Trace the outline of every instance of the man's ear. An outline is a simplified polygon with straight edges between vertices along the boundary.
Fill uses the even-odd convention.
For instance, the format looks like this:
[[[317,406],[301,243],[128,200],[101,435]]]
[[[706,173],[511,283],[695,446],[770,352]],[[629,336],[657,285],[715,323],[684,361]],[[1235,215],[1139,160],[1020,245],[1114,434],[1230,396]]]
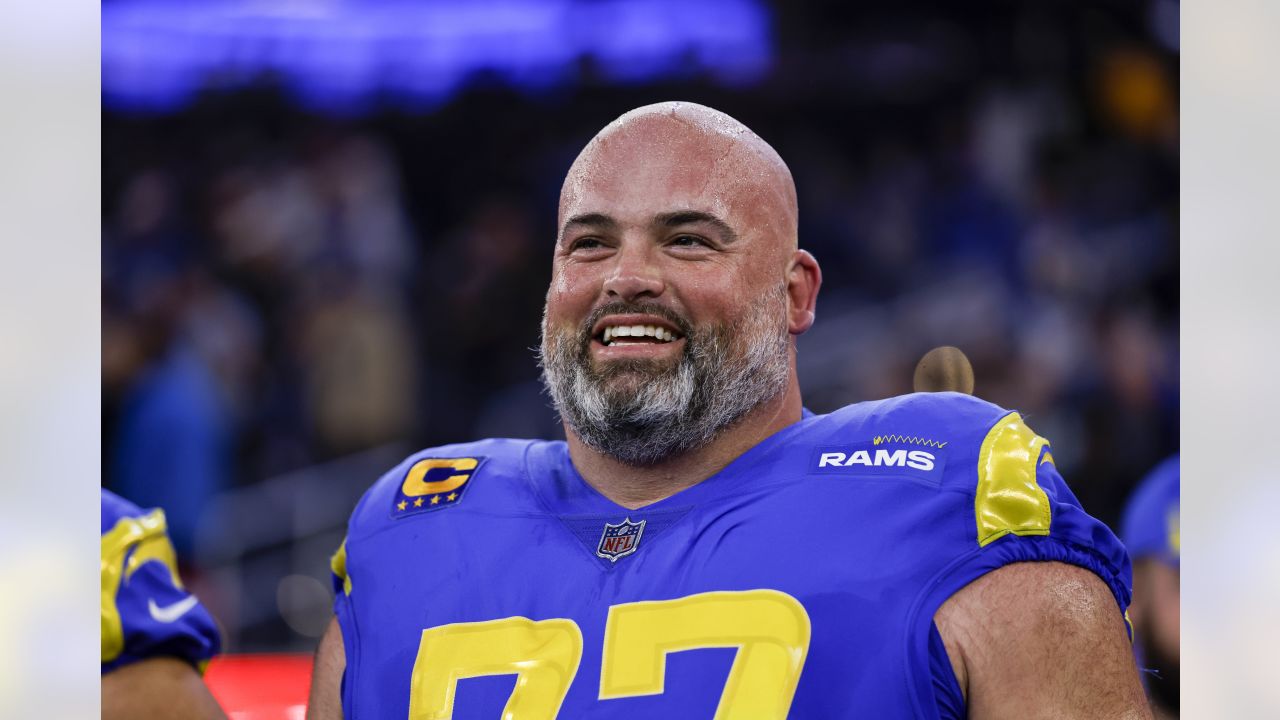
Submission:
[[[804,250],[795,250],[787,274],[788,314],[788,328],[790,333],[794,335],[802,334],[813,325],[816,315],[816,302],[822,279],[820,266],[812,254]]]

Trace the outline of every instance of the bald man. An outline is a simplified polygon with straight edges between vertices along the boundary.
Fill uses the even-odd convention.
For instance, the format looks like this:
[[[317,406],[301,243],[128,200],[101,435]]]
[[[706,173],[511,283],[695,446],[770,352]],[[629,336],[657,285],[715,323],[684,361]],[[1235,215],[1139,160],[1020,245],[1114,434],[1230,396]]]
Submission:
[[[1123,616],[1130,592],[1129,561],[1115,536],[1082,510],[1054,467],[1049,446],[1015,414],[965,395],[935,392],[862,403],[819,417],[803,409],[795,362],[795,338],[813,325],[821,272],[813,256],[798,248],[796,192],[787,166],[771,147],[734,118],[688,102],[634,109],[601,131],[578,156],[563,185],[541,352],[545,383],[564,422],[568,442],[493,440],[423,450],[383,476],[357,505],[335,561],[336,617],[319,648],[309,714],[312,718],[859,718],[1148,718]]]

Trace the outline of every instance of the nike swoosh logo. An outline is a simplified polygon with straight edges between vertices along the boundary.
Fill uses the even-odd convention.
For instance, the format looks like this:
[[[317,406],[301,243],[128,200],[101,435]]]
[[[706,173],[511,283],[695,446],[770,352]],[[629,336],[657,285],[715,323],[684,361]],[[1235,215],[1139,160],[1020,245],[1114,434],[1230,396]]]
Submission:
[[[177,620],[191,609],[198,603],[198,599],[193,595],[189,595],[184,599],[171,605],[163,607],[157,606],[154,599],[148,598],[148,608],[151,618],[161,623],[171,623]]]

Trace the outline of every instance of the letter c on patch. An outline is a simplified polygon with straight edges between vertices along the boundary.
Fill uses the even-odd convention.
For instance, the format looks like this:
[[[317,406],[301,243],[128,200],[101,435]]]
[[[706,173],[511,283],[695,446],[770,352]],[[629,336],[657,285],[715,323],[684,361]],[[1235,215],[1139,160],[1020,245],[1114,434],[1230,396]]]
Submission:
[[[423,459],[414,464],[410,469],[402,485],[403,494],[410,497],[448,493],[462,486],[470,477],[470,471],[476,468],[478,461],[473,458],[459,458],[455,459]],[[430,470],[442,468],[460,471],[459,473],[438,481],[425,482],[424,478]]]

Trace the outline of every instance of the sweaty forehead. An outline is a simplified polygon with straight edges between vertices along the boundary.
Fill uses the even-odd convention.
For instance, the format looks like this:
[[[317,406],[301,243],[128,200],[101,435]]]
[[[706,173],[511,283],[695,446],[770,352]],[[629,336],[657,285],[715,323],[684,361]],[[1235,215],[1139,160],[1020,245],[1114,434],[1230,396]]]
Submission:
[[[716,110],[686,103],[666,103],[634,110],[608,125],[584,148],[567,175],[560,198],[560,224],[572,215],[602,212],[624,221],[675,210],[694,209],[713,213],[729,221],[794,242],[796,217],[794,185],[786,165],[771,147],[738,121]]]

